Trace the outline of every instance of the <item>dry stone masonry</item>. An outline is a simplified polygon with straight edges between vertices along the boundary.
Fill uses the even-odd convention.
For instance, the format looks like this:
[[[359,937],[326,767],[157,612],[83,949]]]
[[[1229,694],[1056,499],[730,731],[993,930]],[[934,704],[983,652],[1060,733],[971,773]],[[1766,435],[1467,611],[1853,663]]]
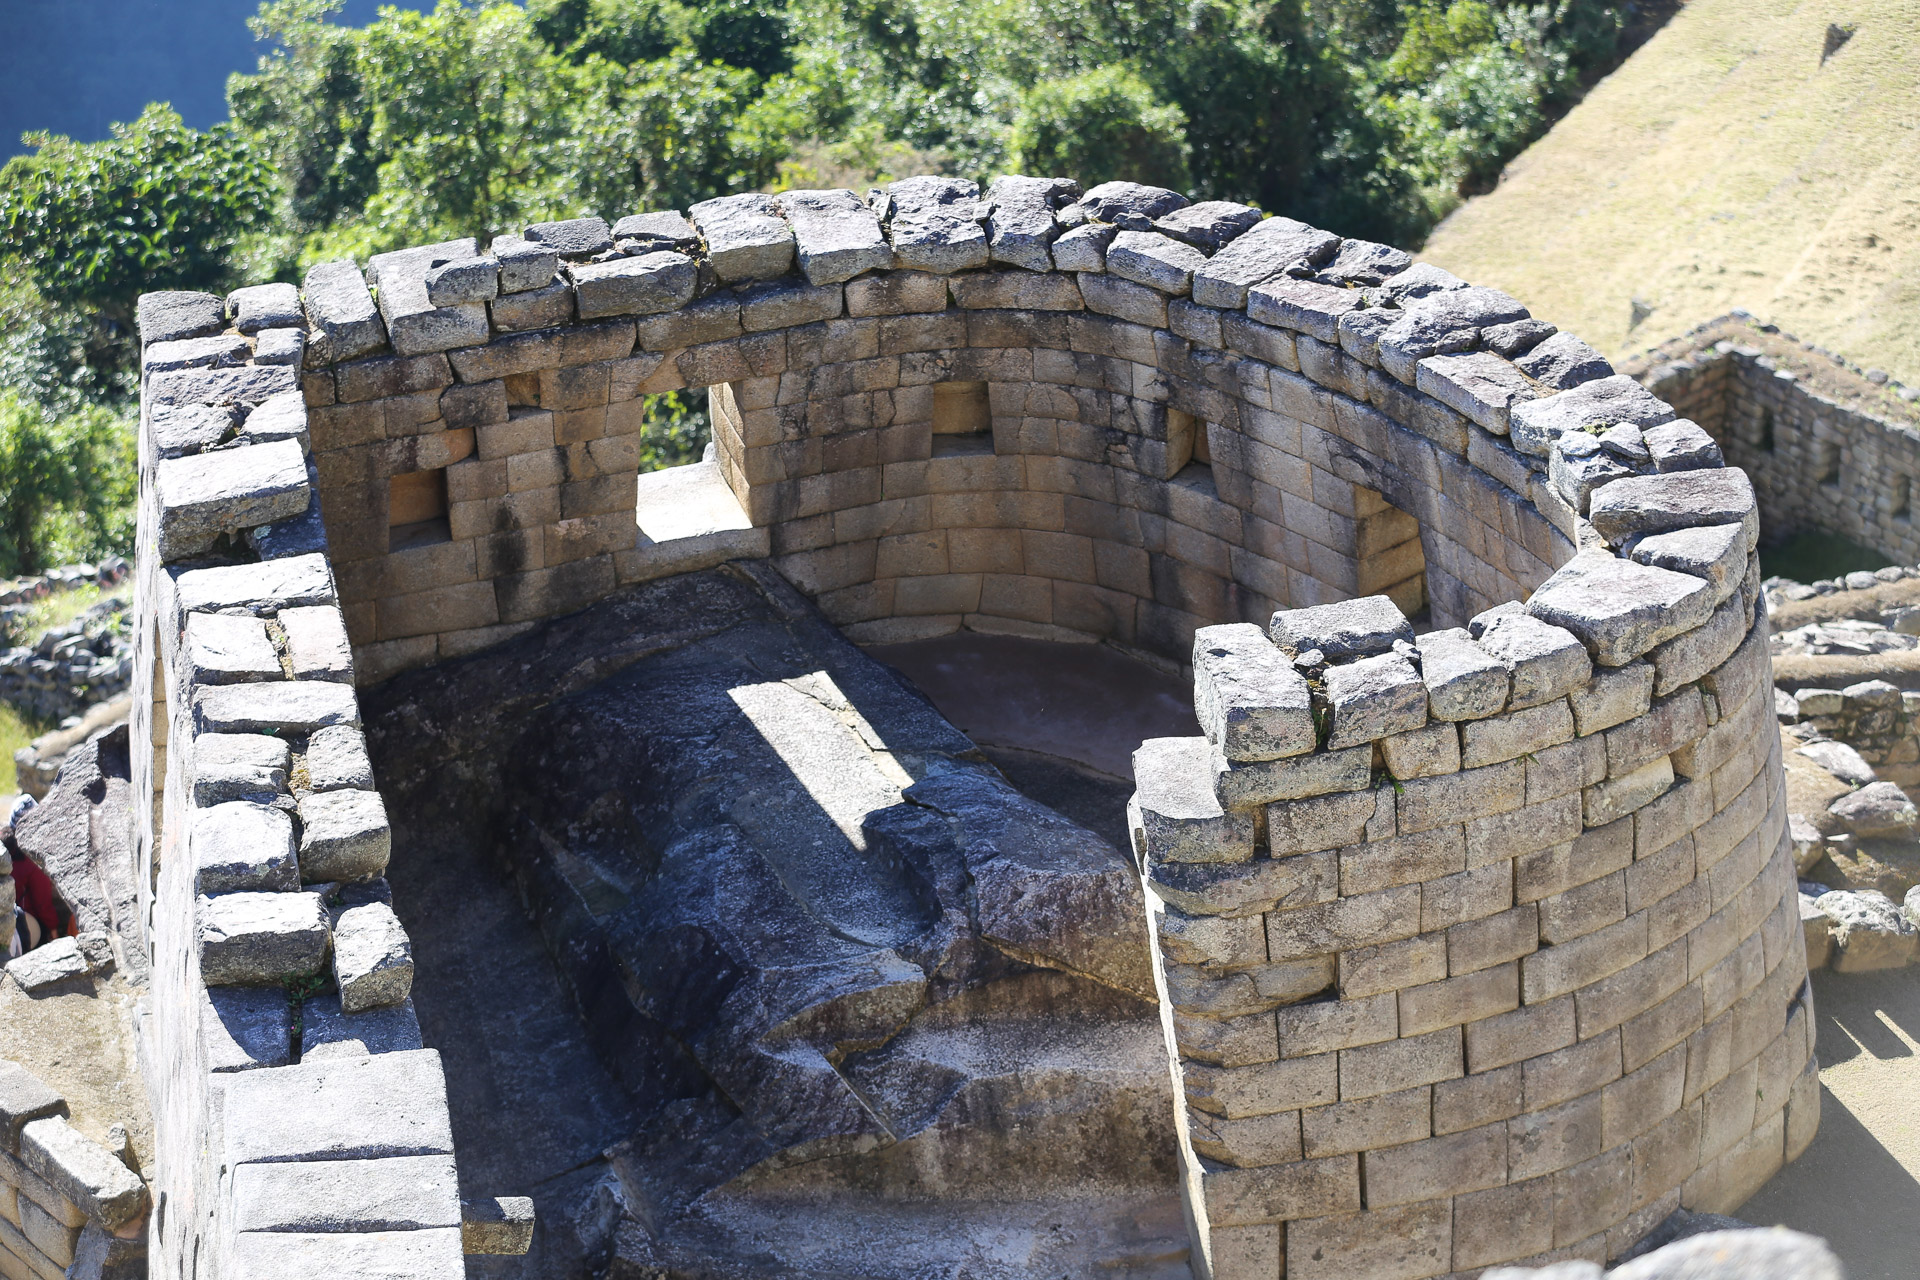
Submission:
[[[82,1135],[68,1122],[67,1100],[20,1066],[0,1058],[0,1275],[10,1280],[60,1280],[64,1277],[86,1277],[90,1280],[130,1280],[146,1274],[143,1226],[150,1204],[148,1189],[121,1155]]]
[[[607,222],[592,216],[317,267],[294,286],[145,297],[137,743],[149,746],[146,909],[157,982],[150,1034],[161,1145],[160,1271],[184,1276],[195,1249],[273,1274],[455,1275],[462,1243],[443,1080],[406,1006],[411,958],[380,875],[395,850],[361,736],[353,684],[476,651],[640,581],[763,556],[853,639],[877,643],[971,629],[1110,644],[1191,667],[1204,736],[1142,744],[1131,821],[1146,891],[1197,1276],[1437,1278],[1513,1261],[1610,1260],[1676,1209],[1730,1210],[1812,1139],[1819,1096],[1757,561],[1755,488],[1709,432],[1516,301],[1377,244],[1150,187],[1003,176],[988,187],[928,176],[869,191],[747,193]],[[705,462],[639,477],[648,395],[708,388],[715,436]],[[335,994],[307,1000],[297,1041],[283,1017],[286,986]]]

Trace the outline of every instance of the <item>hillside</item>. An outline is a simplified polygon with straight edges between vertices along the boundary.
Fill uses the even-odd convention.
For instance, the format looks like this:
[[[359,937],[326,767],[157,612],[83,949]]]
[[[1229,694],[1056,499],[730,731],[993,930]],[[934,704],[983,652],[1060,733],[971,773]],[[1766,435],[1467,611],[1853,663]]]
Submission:
[[[1920,8],[1910,0],[1692,1],[1547,135],[1511,163],[1496,191],[1465,204],[1434,231],[1422,255],[1466,278],[1505,289],[1617,357],[1646,349],[1735,306],[1914,386],[1920,381],[1920,132]],[[1854,32],[1823,60],[1831,23]]]

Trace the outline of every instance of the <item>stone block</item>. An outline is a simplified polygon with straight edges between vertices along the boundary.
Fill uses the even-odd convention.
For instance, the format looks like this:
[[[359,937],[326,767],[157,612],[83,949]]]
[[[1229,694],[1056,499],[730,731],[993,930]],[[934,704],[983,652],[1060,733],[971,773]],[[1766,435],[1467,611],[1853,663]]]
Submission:
[[[423,1045],[420,1027],[410,998],[393,1005],[354,1014],[343,1014],[338,995],[313,996],[303,1003],[302,1064],[419,1050]]]
[[[1144,862],[1244,862],[1253,856],[1255,822],[1253,812],[1226,810],[1214,792],[1216,766],[1212,747],[1205,737],[1148,739],[1133,754],[1136,791],[1129,805],[1129,825],[1140,847],[1136,851]]]
[[[576,264],[568,268],[575,288],[579,318],[584,321],[624,315],[649,315],[676,310],[693,300],[699,272],[692,258],[678,252],[662,251],[597,263]]]
[[[1173,296],[1186,296],[1190,291],[1193,273],[1207,265],[1207,257],[1194,247],[1155,231],[1121,230],[1105,253],[1105,270],[1113,275]]]
[[[1287,1276],[1292,1280],[1350,1280],[1361,1275],[1371,1280],[1409,1280],[1446,1274],[1452,1259],[1452,1201],[1445,1199],[1360,1212],[1309,1218],[1288,1222]]]
[[[1339,324],[1346,314],[1365,305],[1359,292],[1286,276],[1276,276],[1254,286],[1247,292],[1246,313],[1254,321],[1303,333],[1329,345],[1339,345]]]
[[[1397,790],[1398,832],[1405,835],[1520,809],[1524,802],[1525,780],[1524,762],[1511,761],[1441,777],[1406,780]]]
[[[181,659],[185,668],[184,679],[193,686],[282,679],[280,662],[264,621],[253,617],[195,613],[188,615],[181,645]]]
[[[1105,270],[1105,257],[1107,249],[1118,233],[1118,228],[1106,224],[1086,223],[1067,231],[1054,241],[1051,250],[1055,269],[1062,272],[1084,272],[1099,273]]]
[[[1461,1028],[1452,1027],[1428,1033],[1340,1051],[1339,1093],[1343,1101],[1433,1084],[1465,1075]]]
[[[413,1231],[462,1225],[462,1210],[453,1158],[445,1154],[345,1161],[328,1160],[241,1164],[233,1170],[230,1193],[233,1230],[240,1232],[356,1232]]]
[[[325,555],[315,553],[257,563],[181,571],[175,581],[177,606],[183,614],[195,612],[270,614],[291,606],[331,603],[334,598],[334,583]]]
[[[466,303],[490,301],[498,294],[500,263],[491,257],[477,257],[443,263],[426,271],[424,282],[429,302],[436,307],[446,307]]]
[[[459,1202],[463,1253],[470,1255],[524,1255],[530,1250],[535,1222],[535,1204],[529,1197],[481,1197]]]
[[[1340,242],[1339,237],[1290,219],[1276,217],[1261,221],[1216,252],[1194,273],[1193,298],[1200,305],[1235,310],[1246,308],[1250,289],[1282,275],[1290,265],[1316,266],[1333,255]]]
[[[1632,662],[1620,667],[1594,669],[1591,678],[1586,684],[1571,691],[1568,696],[1577,732],[1582,735],[1589,735],[1623,723],[1645,713],[1650,705],[1655,672],[1650,663]]]
[[[1362,746],[1338,751],[1321,751],[1277,760],[1230,762],[1219,756],[1215,761],[1214,788],[1222,804],[1233,808],[1362,789],[1371,783],[1372,747]]]
[[[1181,1063],[1181,1079],[1187,1101],[1201,1111],[1231,1119],[1278,1114],[1331,1103],[1338,1099],[1338,1056],[1329,1054],[1232,1068]]]
[[[1461,760],[1464,767],[1475,768],[1531,754],[1572,739],[1574,732],[1572,712],[1565,698],[1521,710],[1463,723],[1461,727]]]
[[[1864,972],[1903,967],[1920,958],[1920,931],[1886,895],[1876,890],[1836,890],[1817,896],[1813,905],[1832,920],[1832,968],[1837,972]]]
[[[232,368],[206,369],[202,368],[157,372],[148,376],[142,403],[151,409],[198,404],[250,407],[261,403],[275,395],[300,389],[299,371],[289,366],[246,365]]]
[[[383,801],[377,791],[339,790],[303,795],[298,804],[301,826],[299,857],[301,878],[309,883],[364,880],[384,873],[391,850],[391,833]]]
[[[113,1154],[72,1127],[62,1115],[29,1121],[20,1131],[19,1150],[22,1163],[108,1230],[116,1231],[139,1219],[148,1210],[148,1193],[144,1183]]]
[[[1365,838],[1370,824],[1374,821],[1380,793],[1372,790],[1361,790],[1273,803],[1267,807],[1268,846],[1273,857],[1281,857],[1319,851],[1356,843]]]
[[[1503,612],[1480,623],[1475,639],[1483,651],[1506,666],[1510,683],[1508,709],[1516,710],[1542,704],[1564,696],[1585,685],[1592,674],[1592,661],[1575,633],[1521,612]]]
[[[1043,273],[1053,267],[1047,248],[1061,232],[1053,212],[1080,196],[1079,184],[1069,179],[1041,178],[1007,175],[995,179],[988,187],[982,207],[985,212],[991,260]]]
[[[203,979],[210,985],[265,985],[314,974],[324,964],[329,935],[317,896],[305,893],[239,892],[198,900],[200,968]]]
[[[409,997],[413,978],[413,961],[409,938],[388,904],[377,902],[349,907],[338,913],[333,922],[333,966],[344,1014],[353,1014],[400,1003]]]
[[[1276,1014],[1280,1058],[1300,1058],[1393,1039],[1398,1034],[1396,1001],[1392,994],[1385,993],[1357,1000],[1331,1000],[1311,1001],[1281,1008]]]
[[[1358,1157],[1347,1155],[1260,1168],[1209,1170],[1202,1173],[1200,1193],[1209,1223],[1230,1226],[1289,1219],[1302,1215],[1359,1208]]]
[[[360,716],[352,688],[330,681],[284,681],[203,688],[194,693],[195,733],[254,733],[307,732],[330,725],[358,725]]]
[[[1621,777],[1612,778],[1585,789],[1583,796],[1586,823],[1590,827],[1604,826],[1630,814],[1662,795],[1674,783],[1674,772],[1670,757],[1662,756]]]
[[[1590,381],[1552,396],[1516,406],[1511,415],[1510,432],[1515,448],[1534,457],[1547,458],[1553,442],[1565,433],[1600,424],[1628,423],[1645,429],[1674,419],[1673,409],[1626,375],[1615,375]]]
[[[277,1280],[333,1280],[344,1275],[383,1280],[457,1280],[466,1273],[458,1228],[376,1232],[339,1232],[252,1231],[235,1234],[228,1262],[237,1275],[275,1276]]]
[[[1309,1109],[1300,1114],[1303,1150],[1307,1158],[1322,1158],[1353,1153],[1427,1138],[1430,1134],[1431,1091],[1424,1086],[1407,1091]]]
[[[286,609],[276,616],[284,634],[288,660],[296,679],[328,679],[352,683],[352,655],[341,611],[334,605]]]
[[[1693,527],[1738,524],[1746,530],[1746,547],[1751,550],[1757,533],[1757,507],[1752,485],[1745,472],[1735,467],[1709,470],[1694,470],[1623,479],[1609,484],[1594,495],[1590,517],[1596,532],[1616,546],[1634,537]]]
[[[31,1122],[52,1117],[63,1117],[69,1114],[67,1103],[59,1093],[46,1085],[25,1068],[11,1061],[0,1059],[0,1149],[8,1153],[18,1152],[21,1130]]]
[[[1382,739],[1379,743],[1388,772],[1397,779],[1439,776],[1458,771],[1462,763],[1460,733],[1453,723],[1444,722]]]
[[[1485,351],[1458,355],[1432,355],[1418,362],[1414,384],[1418,390],[1455,410],[1495,435],[1507,435],[1510,406],[1536,398],[1534,387],[1519,369],[1494,353]]]
[[[1268,630],[1275,644],[1298,655],[1318,649],[1329,663],[1391,652],[1395,641],[1414,642],[1412,626],[1388,597],[1377,595],[1354,600],[1275,612]]]
[[[814,286],[839,284],[869,270],[886,270],[894,265],[894,253],[871,208],[850,190],[788,190],[772,197],[773,208],[791,224],[801,271]],[[700,209],[716,202],[693,206],[697,222]]]
[[[1510,685],[1506,662],[1479,647],[1466,630],[1457,628],[1433,631],[1415,638],[1421,662],[1421,676],[1428,695],[1429,714],[1435,719],[1449,721],[1477,720],[1498,713],[1506,704]]]
[[[1168,321],[1167,296],[1151,288],[1107,275],[1082,272],[1077,278],[1084,304],[1089,310],[1151,328],[1164,328]]]
[[[1578,636],[1601,666],[1621,666],[1668,639],[1699,626],[1712,614],[1712,587],[1702,579],[1616,558],[1603,552],[1589,551],[1577,555],[1536,590],[1527,607],[1532,616],[1564,628]]]
[[[398,355],[414,356],[485,343],[491,335],[486,307],[482,302],[436,308],[427,294],[427,273],[442,263],[479,257],[475,240],[468,238],[376,255],[369,260],[369,278],[376,291],[379,310],[386,322],[390,342]]]
[[[1419,728],[1426,723],[1427,692],[1411,662],[1399,653],[1384,653],[1328,669],[1324,677],[1330,710],[1329,750],[1339,750]]]
[[[306,510],[312,498],[305,454],[297,441],[285,440],[221,450],[214,453],[160,460],[152,486],[158,515],[159,549],[163,562],[183,559],[209,551],[221,537],[265,524],[293,518]]]
[[[1720,468],[1724,466],[1724,459],[1719,446],[1706,431],[1692,421],[1681,419],[1647,429],[1643,435],[1657,470],[1662,473]]]
[[[262,734],[231,734],[205,733],[192,740],[193,804],[204,809],[226,801],[270,797],[286,788],[291,763],[290,750],[285,740]]]
[[[230,801],[194,811],[192,838],[196,894],[209,895],[239,891],[291,891],[300,887],[292,821],[284,811],[267,805],[245,801]]]
[[[222,1073],[286,1066],[291,1060],[291,1013],[287,993],[278,987],[214,987],[201,988],[200,1037],[209,1072]]]
[[[1328,901],[1338,894],[1338,855],[1331,850],[1319,854],[1277,859],[1264,858],[1242,863],[1203,863],[1149,862],[1146,875],[1155,893],[1170,905],[1192,915],[1248,915]]]
[[[545,246],[560,258],[585,258],[607,252],[614,247],[612,234],[606,222],[597,215],[577,218],[539,223],[526,227],[524,241]]]
[[[1202,628],[1195,633],[1193,657],[1196,714],[1206,735],[1229,761],[1272,760],[1314,750],[1315,732],[1306,682],[1256,625],[1235,624]]]
[[[143,344],[180,340],[216,335],[225,325],[225,311],[222,299],[212,294],[188,291],[155,291],[142,294],[136,304],[136,326]]]

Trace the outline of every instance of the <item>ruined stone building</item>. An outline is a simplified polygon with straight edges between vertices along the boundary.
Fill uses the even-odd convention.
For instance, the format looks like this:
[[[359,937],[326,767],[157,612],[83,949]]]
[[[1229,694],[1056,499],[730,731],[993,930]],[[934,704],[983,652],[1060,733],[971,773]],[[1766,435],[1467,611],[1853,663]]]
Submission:
[[[1413,1280],[1624,1253],[1677,1208],[1729,1212],[1809,1144],[1818,1122],[1818,1075],[1758,570],[1756,490],[1717,423],[1686,415],[1511,298],[1369,242],[1147,187],[1008,177],[990,186],[918,177],[875,191],[730,195],[680,212],[576,220],[317,267],[296,285],[145,297],[133,785],[141,819],[116,945],[152,968],[142,1044],[159,1135],[149,1235],[154,1277],[1153,1277]],[[890,658],[961,637],[995,664],[1040,662],[1058,696],[1032,711],[1133,781],[1047,789],[961,732],[966,684],[935,703]],[[650,396],[705,389],[713,443],[697,464],[638,474]],[[1160,680],[1195,717],[1130,737],[1122,713]]]

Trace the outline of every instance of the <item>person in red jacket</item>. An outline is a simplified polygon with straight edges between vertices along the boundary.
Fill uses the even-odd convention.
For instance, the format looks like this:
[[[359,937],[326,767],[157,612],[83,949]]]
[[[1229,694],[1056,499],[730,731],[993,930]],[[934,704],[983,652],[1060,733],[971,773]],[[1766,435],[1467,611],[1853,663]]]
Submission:
[[[56,888],[46,873],[20,851],[9,826],[0,829],[0,843],[11,857],[16,903],[7,949],[9,957],[31,950],[49,940],[72,933],[71,919],[60,900]]]

